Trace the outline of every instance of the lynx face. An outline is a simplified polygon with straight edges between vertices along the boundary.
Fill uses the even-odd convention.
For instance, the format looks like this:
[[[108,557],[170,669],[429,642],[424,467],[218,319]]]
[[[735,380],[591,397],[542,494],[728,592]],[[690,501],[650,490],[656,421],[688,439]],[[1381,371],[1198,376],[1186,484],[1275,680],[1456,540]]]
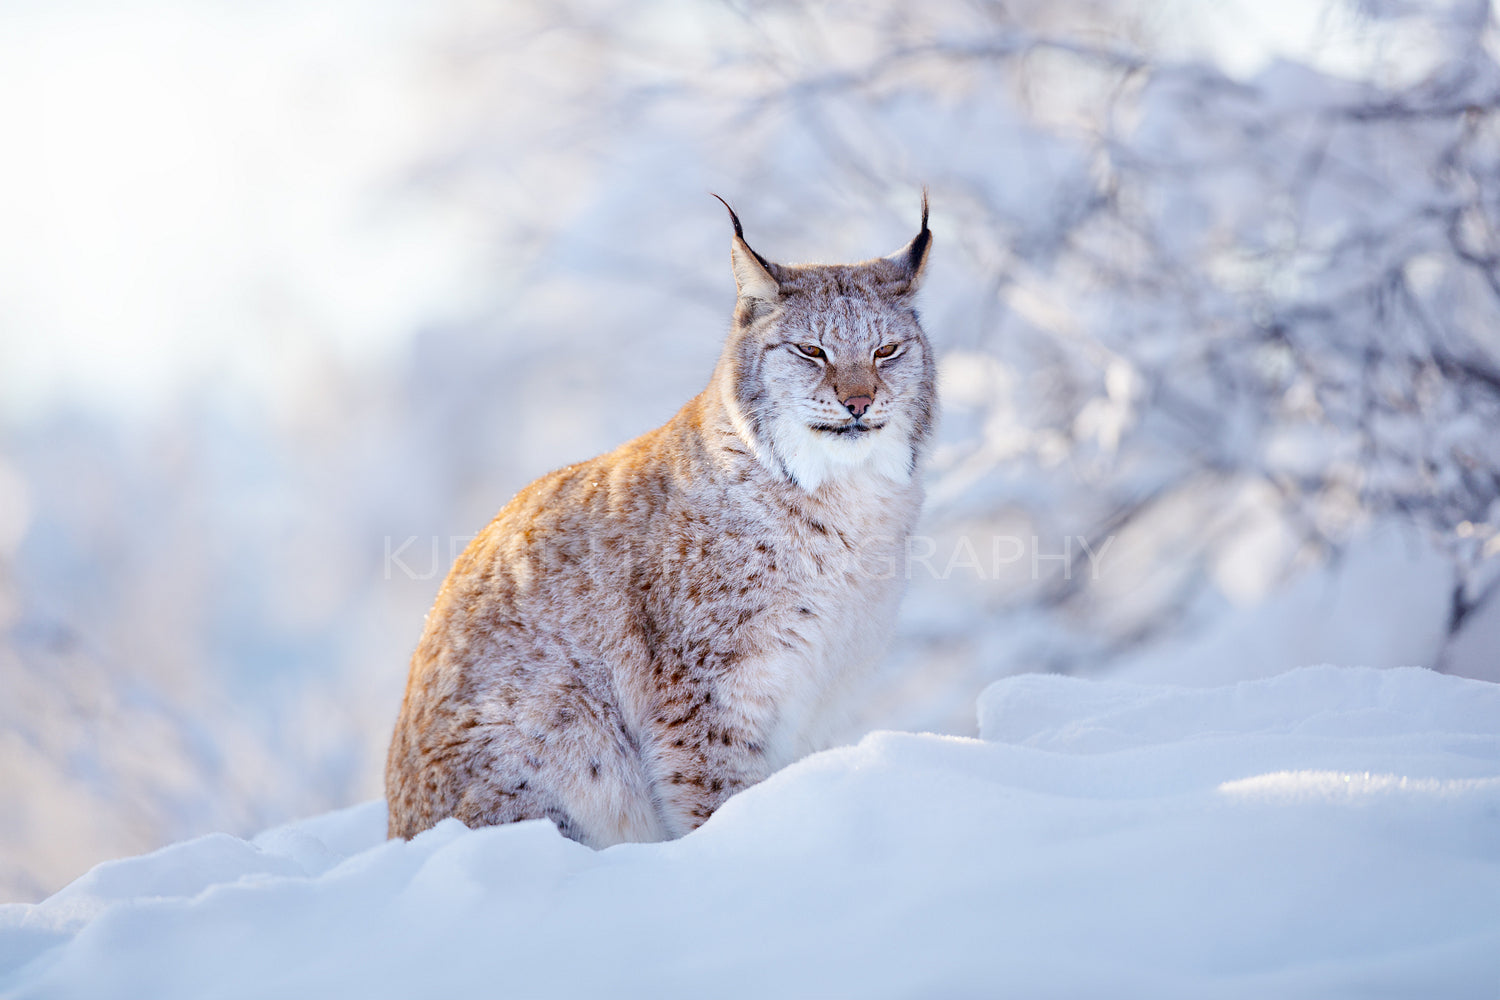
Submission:
[[[736,402],[736,424],[763,460],[810,492],[831,480],[869,473],[902,484],[914,473],[919,450],[932,427],[935,405],[935,368],[931,350],[912,305],[931,241],[924,201],[922,232],[898,253],[853,265],[777,265],[763,259],[744,242],[737,219],[732,259],[740,293],[733,330],[725,353],[726,396]]]

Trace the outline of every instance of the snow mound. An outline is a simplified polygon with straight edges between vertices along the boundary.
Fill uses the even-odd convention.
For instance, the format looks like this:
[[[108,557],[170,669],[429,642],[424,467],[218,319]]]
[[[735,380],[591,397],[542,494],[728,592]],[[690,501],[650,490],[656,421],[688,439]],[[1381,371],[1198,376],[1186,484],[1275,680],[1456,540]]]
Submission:
[[[508,996],[789,996],[1494,997],[1500,990],[1500,686],[1422,671],[1318,667],[1216,689],[1143,686],[1041,675],[999,681],[980,700],[981,740],[888,732],[805,760],[729,801],[702,829],[677,842],[593,851],[564,839],[545,821],[472,831],[451,820],[407,843],[383,841],[383,806],[376,802],[268,832],[250,842],[215,835],[97,868],[41,905],[0,907],[0,992],[7,996],[186,997],[503,995]]]

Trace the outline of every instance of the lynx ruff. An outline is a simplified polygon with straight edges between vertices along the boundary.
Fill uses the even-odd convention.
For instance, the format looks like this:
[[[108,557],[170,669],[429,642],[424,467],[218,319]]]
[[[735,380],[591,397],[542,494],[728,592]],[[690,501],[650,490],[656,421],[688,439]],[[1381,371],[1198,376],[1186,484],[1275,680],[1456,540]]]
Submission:
[[[391,837],[410,837],[449,816],[474,826],[549,817],[563,834],[593,847],[678,837],[699,826],[729,796],[840,736],[850,720],[838,710],[839,695],[880,657],[902,592],[904,549],[922,503],[919,469],[936,406],[933,354],[912,306],[931,243],[924,193],[921,232],[893,255],[850,265],[778,265],[752,250],[732,209],[731,263],[739,291],[732,327],[710,384],[668,423],[606,455],[556,471],[523,489],[459,557],[439,593],[413,661],[385,772]]]

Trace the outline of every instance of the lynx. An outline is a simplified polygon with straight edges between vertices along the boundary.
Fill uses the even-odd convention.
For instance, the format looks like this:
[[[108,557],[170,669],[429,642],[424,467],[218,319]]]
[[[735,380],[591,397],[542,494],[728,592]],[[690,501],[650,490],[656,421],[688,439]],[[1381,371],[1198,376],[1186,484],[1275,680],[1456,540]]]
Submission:
[[[708,387],[665,425],[607,454],[551,473],[522,490],[457,559],[425,624],[388,755],[386,778],[390,837],[410,837],[449,816],[474,826],[549,817],[564,835],[593,847],[680,837],[703,823],[728,797],[841,736],[849,720],[840,698],[882,655],[903,588],[905,543],[922,505],[920,469],[936,408],[933,352],[912,307],[931,243],[925,191],[920,233],[895,254],[850,265],[780,265],[751,250],[732,207],[731,265],[738,292],[731,329]]]

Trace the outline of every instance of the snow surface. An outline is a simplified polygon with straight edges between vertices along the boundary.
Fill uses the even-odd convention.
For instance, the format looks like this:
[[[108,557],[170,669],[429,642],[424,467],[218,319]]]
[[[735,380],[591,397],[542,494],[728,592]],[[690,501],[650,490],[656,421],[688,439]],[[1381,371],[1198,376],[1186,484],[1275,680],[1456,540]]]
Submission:
[[[472,831],[451,820],[408,843],[383,841],[384,809],[378,801],[273,830],[249,842],[217,834],[100,866],[41,904],[0,906],[0,993],[13,997],[420,996],[724,996],[1494,997],[1500,994],[1500,686],[1419,670],[1315,667],[1236,685],[1191,689],[1030,674],[997,682],[979,699],[980,739],[888,732],[807,759],[729,801],[702,829],[677,842],[589,851],[540,821]]]

